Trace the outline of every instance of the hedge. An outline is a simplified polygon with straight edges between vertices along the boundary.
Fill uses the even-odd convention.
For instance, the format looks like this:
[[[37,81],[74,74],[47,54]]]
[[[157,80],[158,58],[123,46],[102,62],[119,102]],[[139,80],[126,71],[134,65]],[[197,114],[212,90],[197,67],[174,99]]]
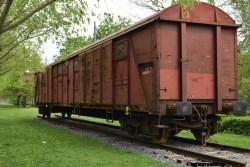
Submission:
[[[230,116],[222,117],[222,119],[220,123],[220,131],[224,133],[227,133],[238,134],[250,136],[250,115],[246,116],[242,116],[240,117],[234,116]]]

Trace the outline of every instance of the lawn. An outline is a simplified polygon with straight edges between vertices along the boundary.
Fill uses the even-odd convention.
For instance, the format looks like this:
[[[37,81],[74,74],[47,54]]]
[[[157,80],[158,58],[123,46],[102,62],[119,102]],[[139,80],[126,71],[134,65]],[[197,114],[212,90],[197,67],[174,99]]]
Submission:
[[[250,148],[250,136],[239,135],[233,134],[221,133],[217,133],[209,138],[208,142],[216,143],[221,144],[229,145],[234,146],[246,148]],[[194,138],[191,132],[187,131],[181,131],[177,136],[181,137],[194,139]]]
[[[126,166],[131,167],[147,167],[156,166],[154,167],[166,166],[170,166],[170,165],[153,160],[146,155],[142,154],[133,153],[129,151],[119,149],[103,143],[95,139],[77,134],[62,128],[52,126],[49,124],[36,119],[37,112],[36,108],[19,109],[8,106],[0,106],[0,167],[23,167],[21,166],[30,167],[54,167],[58,166],[63,167],[75,167],[79,166],[98,167],[122,167]]]

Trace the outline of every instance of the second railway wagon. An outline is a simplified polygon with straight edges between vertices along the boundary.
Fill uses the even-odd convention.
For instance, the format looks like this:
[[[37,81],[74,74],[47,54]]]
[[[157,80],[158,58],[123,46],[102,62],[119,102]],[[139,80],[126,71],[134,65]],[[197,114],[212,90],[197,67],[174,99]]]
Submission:
[[[44,72],[36,74],[36,102],[39,107],[39,113],[49,118],[51,113],[61,113],[70,117],[73,114],[105,118],[109,120],[119,120],[122,128],[134,136],[141,134],[152,136],[156,142],[166,142],[167,138],[184,129],[190,130],[198,140],[205,144],[207,137],[217,131],[218,114],[232,112],[238,114],[244,113],[246,109],[244,103],[238,101],[237,90],[237,30],[238,26],[230,16],[217,7],[204,3],[198,3],[189,8],[184,8],[179,5],[175,5],[168,8],[104,39],[96,42],[70,55],[66,58],[47,66]]]

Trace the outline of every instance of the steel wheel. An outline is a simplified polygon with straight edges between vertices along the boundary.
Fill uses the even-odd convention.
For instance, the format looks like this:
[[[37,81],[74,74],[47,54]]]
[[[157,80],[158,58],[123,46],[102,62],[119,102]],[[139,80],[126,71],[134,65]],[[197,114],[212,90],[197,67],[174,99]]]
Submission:
[[[71,113],[67,113],[67,117],[70,118],[71,118],[72,113],[71,115]]]
[[[210,128],[207,130],[202,130],[198,129],[192,130],[191,131],[196,140],[202,145],[206,145],[206,142],[210,135],[209,136]]]
[[[167,143],[169,135],[168,133],[168,129],[164,128],[160,129],[159,130],[159,134],[158,135],[153,137],[153,142],[157,144],[163,144]]]
[[[127,131],[129,135],[130,136],[136,138],[134,137],[138,136],[138,128],[137,127],[129,126],[127,129]]]

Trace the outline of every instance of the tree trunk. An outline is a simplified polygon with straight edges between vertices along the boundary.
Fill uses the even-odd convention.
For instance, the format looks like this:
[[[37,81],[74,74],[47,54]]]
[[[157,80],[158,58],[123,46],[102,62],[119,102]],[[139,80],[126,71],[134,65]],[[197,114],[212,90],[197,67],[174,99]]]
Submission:
[[[18,94],[16,102],[16,106],[19,107],[20,106],[20,102],[21,96],[19,95]]]
[[[27,103],[27,99],[26,96],[23,96],[22,103],[22,107],[26,107]]]

